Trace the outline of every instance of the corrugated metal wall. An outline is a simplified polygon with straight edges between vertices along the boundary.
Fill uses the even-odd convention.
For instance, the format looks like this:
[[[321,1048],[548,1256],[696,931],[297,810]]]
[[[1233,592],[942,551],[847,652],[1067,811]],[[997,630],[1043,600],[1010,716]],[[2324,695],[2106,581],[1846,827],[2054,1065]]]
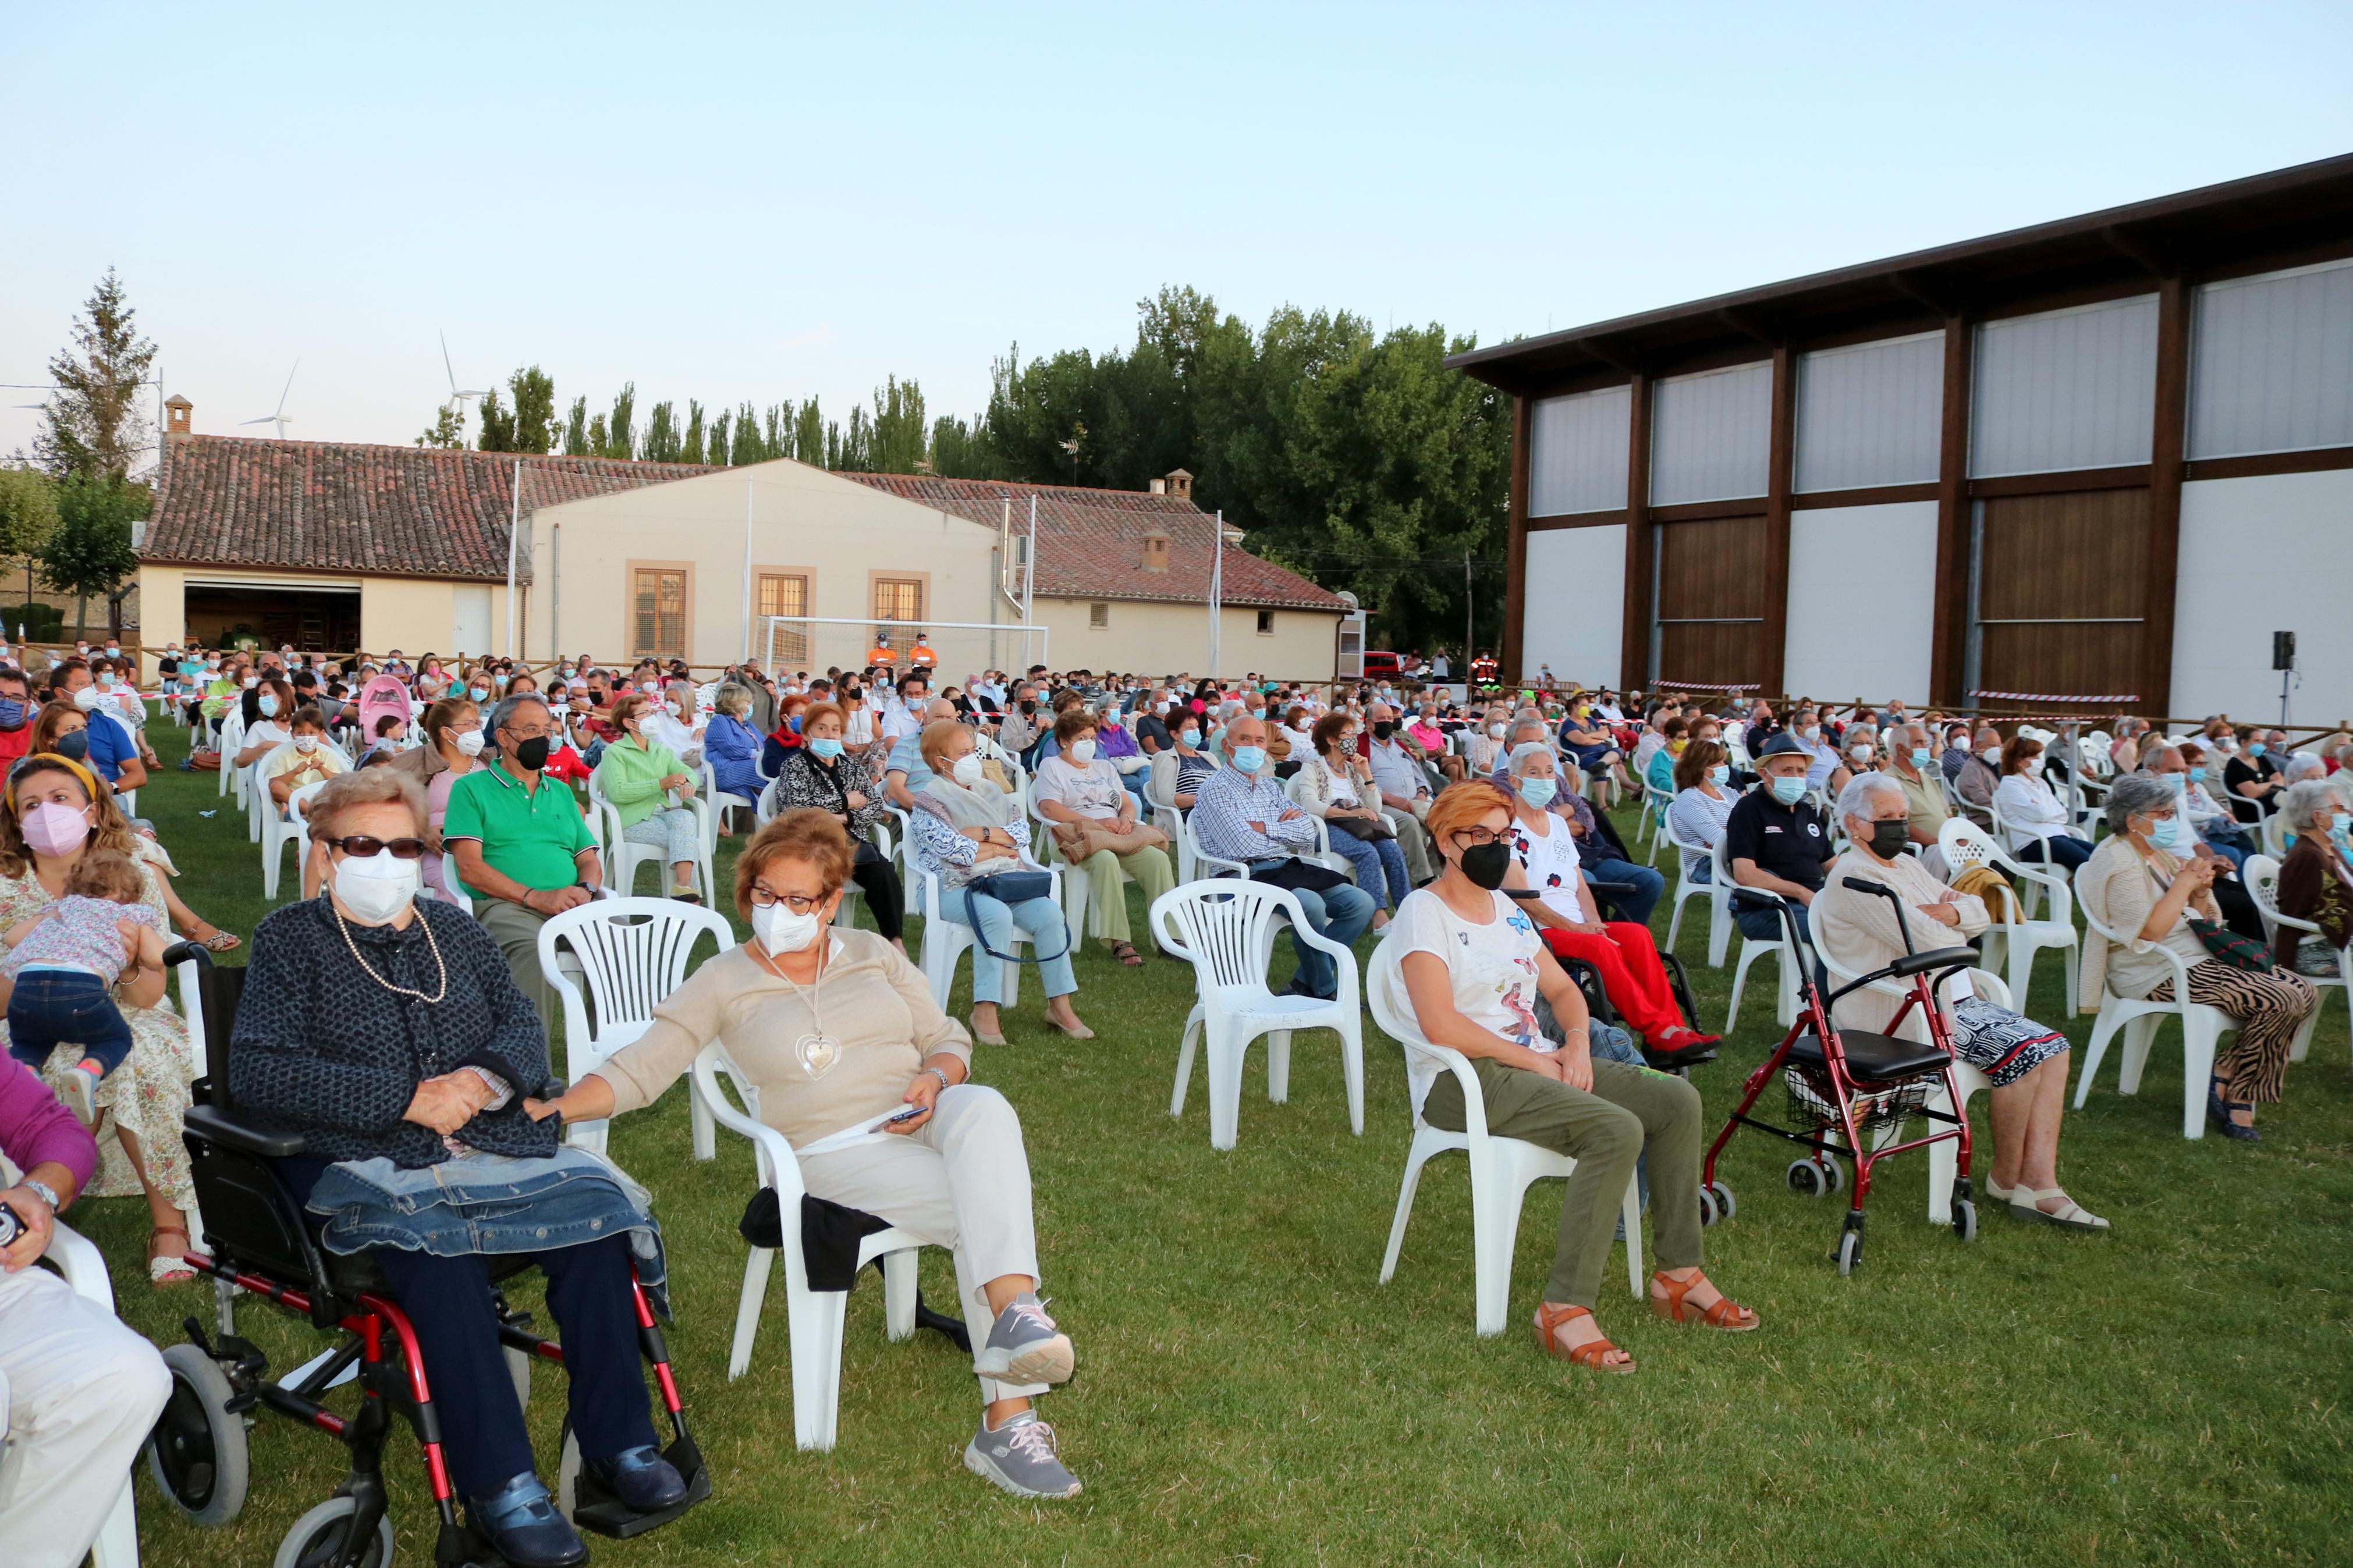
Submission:
[[[2088,306],[1982,323],[1977,331],[1971,475],[1984,477],[2144,464],[2151,456],[2158,322],[2158,299],[2152,294]]]
[[[1795,490],[1808,492],[1934,481],[1937,478],[1942,403],[1943,333],[1931,332],[1802,354],[1798,363]]]
[[[2353,445],[2353,259],[2200,286],[2195,294],[2189,456],[2212,458]]]
[[[1549,516],[1621,509],[1627,504],[1631,388],[1622,385],[1535,402],[1530,420],[1530,516]]]
[[[1664,505],[1762,496],[1767,489],[1771,404],[1771,363],[1759,363],[1662,380],[1656,384],[1653,410],[1651,503]]]

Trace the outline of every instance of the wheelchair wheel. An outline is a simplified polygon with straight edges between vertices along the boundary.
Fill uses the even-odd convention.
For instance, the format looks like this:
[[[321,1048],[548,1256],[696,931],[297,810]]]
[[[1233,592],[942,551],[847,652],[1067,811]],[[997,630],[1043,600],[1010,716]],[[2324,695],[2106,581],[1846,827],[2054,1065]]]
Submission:
[[[168,1346],[162,1354],[173,1381],[172,1392],[146,1445],[149,1467],[155,1484],[199,1525],[226,1525],[241,1512],[248,1485],[248,1454],[245,1419],[227,1409],[235,1392],[225,1373],[200,1346],[184,1342]]]
[[[320,1568],[341,1561],[356,1502],[349,1497],[335,1497],[302,1514],[281,1541],[273,1560],[273,1568]],[[389,1568],[394,1557],[395,1531],[389,1514],[379,1516],[375,1539],[357,1560],[358,1568]]]

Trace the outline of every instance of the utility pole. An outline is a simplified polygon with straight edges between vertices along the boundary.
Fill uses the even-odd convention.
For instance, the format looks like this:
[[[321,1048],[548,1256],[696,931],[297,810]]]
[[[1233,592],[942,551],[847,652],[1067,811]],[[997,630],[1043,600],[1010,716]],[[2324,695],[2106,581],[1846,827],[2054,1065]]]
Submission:
[[[1473,588],[1472,562],[1471,550],[1465,550],[1466,635],[1462,656],[1462,671],[1467,684],[1470,662],[1473,656],[1475,644],[1475,604],[1472,597]],[[1466,698],[1470,689],[1466,686]]]

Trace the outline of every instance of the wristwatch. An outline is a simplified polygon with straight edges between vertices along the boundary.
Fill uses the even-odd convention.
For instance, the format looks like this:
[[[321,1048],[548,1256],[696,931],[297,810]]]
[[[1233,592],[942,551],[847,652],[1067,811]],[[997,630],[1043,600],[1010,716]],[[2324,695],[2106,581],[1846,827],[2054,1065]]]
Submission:
[[[62,1206],[61,1200],[57,1192],[42,1181],[28,1177],[20,1182],[20,1185],[31,1191],[42,1199],[54,1213]]]

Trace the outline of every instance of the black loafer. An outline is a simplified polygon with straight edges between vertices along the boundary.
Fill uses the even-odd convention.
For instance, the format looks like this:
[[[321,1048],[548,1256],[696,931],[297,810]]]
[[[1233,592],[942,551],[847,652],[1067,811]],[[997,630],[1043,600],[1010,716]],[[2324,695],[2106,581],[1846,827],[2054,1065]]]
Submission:
[[[685,1499],[688,1489],[683,1479],[652,1445],[630,1448],[607,1460],[584,1460],[584,1468],[603,1488],[628,1508],[642,1513],[672,1507]]]
[[[468,1499],[468,1514],[472,1525],[513,1568],[574,1568],[589,1561],[587,1548],[574,1530],[556,1510],[545,1486],[528,1470],[516,1476],[492,1495]]]

